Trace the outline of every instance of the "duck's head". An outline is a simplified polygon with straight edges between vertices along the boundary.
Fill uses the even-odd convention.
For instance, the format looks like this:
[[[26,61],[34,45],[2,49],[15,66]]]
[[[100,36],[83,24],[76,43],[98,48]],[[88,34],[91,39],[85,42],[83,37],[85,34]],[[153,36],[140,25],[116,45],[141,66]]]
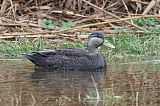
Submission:
[[[94,32],[92,33],[91,33],[88,39],[88,46],[87,44],[88,48],[88,51],[92,52],[97,51],[97,48],[103,44],[108,47],[113,48],[114,48],[116,47],[111,44],[106,40],[105,39],[104,34],[100,32]]]

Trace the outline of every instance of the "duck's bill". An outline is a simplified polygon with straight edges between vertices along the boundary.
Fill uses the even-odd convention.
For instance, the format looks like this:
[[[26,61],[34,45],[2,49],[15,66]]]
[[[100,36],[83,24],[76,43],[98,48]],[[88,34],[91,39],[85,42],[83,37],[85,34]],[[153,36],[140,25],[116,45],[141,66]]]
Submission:
[[[104,45],[111,48],[115,48],[115,46],[111,44],[106,40],[104,41]]]

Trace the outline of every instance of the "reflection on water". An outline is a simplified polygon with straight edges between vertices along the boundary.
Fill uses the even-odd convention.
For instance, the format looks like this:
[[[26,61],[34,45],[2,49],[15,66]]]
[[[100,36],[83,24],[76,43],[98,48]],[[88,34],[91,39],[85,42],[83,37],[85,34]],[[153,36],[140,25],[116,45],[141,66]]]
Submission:
[[[49,71],[41,69],[36,68],[31,64],[26,61],[19,61],[1,61],[0,68],[0,106],[76,106],[93,106],[95,100],[97,96],[100,96],[100,100],[97,106],[112,106],[110,105],[125,106],[137,105],[146,106],[158,106],[160,103],[160,65],[158,64],[113,64],[108,67],[107,73],[103,72],[98,72],[64,71]],[[98,90],[98,95],[97,94],[96,86]],[[93,84],[95,80],[96,84]]]
[[[96,97],[96,93],[95,86],[92,79],[92,76],[97,84],[98,84],[99,92],[102,92],[99,90],[103,90],[101,88],[101,83],[105,81],[105,72],[93,72],[75,71],[56,71],[52,71],[42,70],[37,68],[31,75],[30,78],[30,82],[32,82],[32,84],[35,84],[39,86],[37,90],[38,90],[44,93],[44,92],[48,92],[52,93],[52,96],[56,96],[56,98],[61,98],[59,97],[64,96],[68,100],[71,102],[77,103],[80,102],[80,103],[84,102],[85,95],[90,93],[91,95]],[[52,101],[52,103],[56,104],[57,103]],[[43,96],[42,94],[41,96]],[[66,103],[65,104],[66,106]]]
[[[0,67],[1,71],[0,72],[0,82],[0,105],[6,106],[11,105],[20,105],[24,106],[33,105],[42,106],[46,105],[50,106],[52,105],[56,106],[63,105],[73,106],[77,105],[81,105],[88,104],[84,101],[87,95],[91,95],[95,98],[97,96],[96,92],[95,85],[93,82],[92,77],[93,77],[96,83],[99,91],[99,95],[102,91],[102,84],[105,80],[105,72],[95,72],[73,71],[52,71],[36,68],[33,66],[26,65],[29,64],[24,62],[3,61],[1,66]],[[99,105],[103,105],[103,102],[100,102]]]

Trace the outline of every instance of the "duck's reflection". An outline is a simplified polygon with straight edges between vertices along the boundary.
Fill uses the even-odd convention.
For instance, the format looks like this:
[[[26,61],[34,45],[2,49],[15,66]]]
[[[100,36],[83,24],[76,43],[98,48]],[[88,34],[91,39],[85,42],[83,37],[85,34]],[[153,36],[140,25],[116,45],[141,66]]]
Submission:
[[[31,80],[32,82],[43,83],[47,85],[48,86],[52,86],[56,88],[59,88],[64,87],[68,85],[68,86],[77,87],[81,87],[86,88],[95,87],[94,82],[93,84],[93,80],[94,79],[97,84],[101,84],[105,79],[105,72],[94,72],[88,71],[90,72],[78,71],[74,71],[58,70],[59,71],[55,70],[53,71],[39,68],[35,68],[35,72],[33,72],[31,76]],[[93,78],[92,80],[92,76]]]
[[[97,96],[95,86],[98,88],[100,95],[102,91],[102,85],[105,80],[106,75],[105,72],[93,72],[79,71],[75,71],[57,70],[59,71],[53,70],[55,71],[46,70],[38,68],[35,68],[35,72],[32,73],[31,78],[31,82],[37,85],[38,84],[42,85],[40,86],[41,88],[43,84],[43,89],[46,90],[50,90],[53,92],[57,92],[53,94],[56,96],[59,95],[64,95],[68,97],[73,97],[78,100],[80,95],[81,95],[81,98],[86,96],[86,94],[90,94],[93,96]],[[93,82],[93,78],[96,84],[96,85]]]

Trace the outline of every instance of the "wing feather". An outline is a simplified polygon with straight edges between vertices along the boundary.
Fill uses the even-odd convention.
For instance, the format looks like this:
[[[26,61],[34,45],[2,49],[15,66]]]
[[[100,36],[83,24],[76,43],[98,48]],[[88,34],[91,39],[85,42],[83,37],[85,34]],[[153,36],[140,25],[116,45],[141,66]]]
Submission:
[[[78,57],[87,56],[88,54],[89,53],[83,50],[77,49],[55,49],[57,50],[43,51],[35,52],[38,53],[47,57],[52,57],[53,56],[54,57],[56,55],[67,56],[71,56]]]

